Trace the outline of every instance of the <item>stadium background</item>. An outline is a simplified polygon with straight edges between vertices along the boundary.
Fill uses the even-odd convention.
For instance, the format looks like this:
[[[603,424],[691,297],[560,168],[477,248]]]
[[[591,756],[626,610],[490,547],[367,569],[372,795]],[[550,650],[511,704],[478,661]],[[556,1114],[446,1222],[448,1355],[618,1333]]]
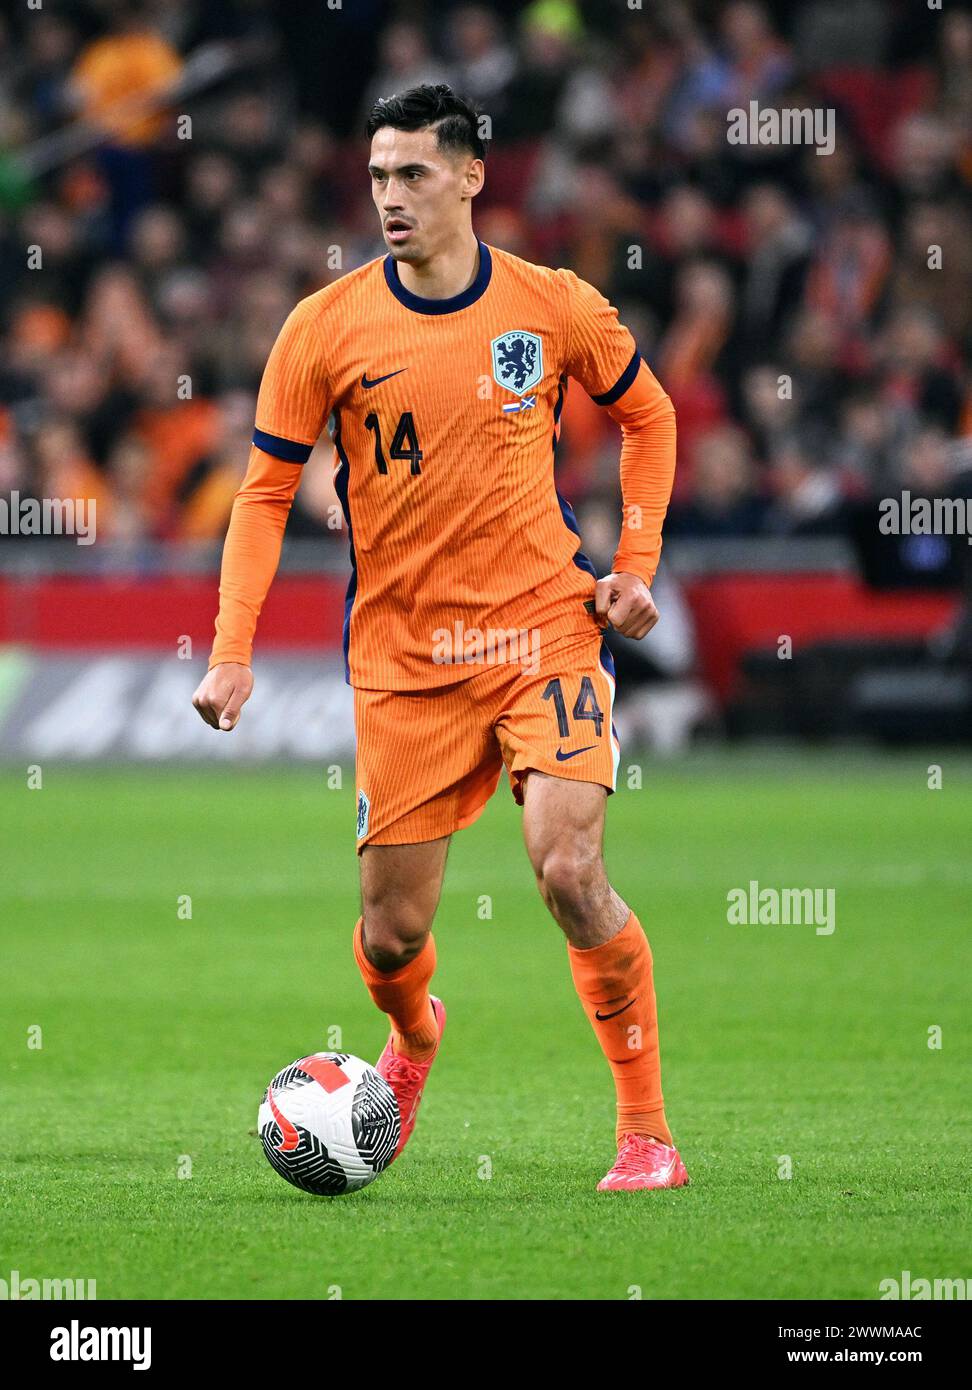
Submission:
[[[125,736],[132,708],[168,709],[210,643],[219,545],[245,463],[260,372],[279,326],[295,300],[382,251],[363,168],[362,115],[375,95],[441,77],[470,93],[493,120],[494,144],[475,222],[484,239],[546,264],[570,266],[615,300],[679,412],[678,473],[657,597],[666,620],[643,646],[617,640],[622,735],[666,751],[702,734],[968,738],[971,722],[968,536],[883,536],[877,528],[881,498],[968,496],[972,303],[972,15],[952,4],[941,14],[903,3],[713,4],[538,3],[531,6],[193,3],[88,1],[15,14],[4,20],[0,420],[0,495],[95,499],[97,543],[5,536],[0,547],[0,641],[8,645],[1,744],[6,755],[247,756],[348,754],[349,706],[333,659],[347,565],[347,534],[337,525],[329,438],[315,450],[291,518],[283,567],[258,637],[263,673],[325,719],[279,723],[259,690],[232,750],[182,718],[158,739]],[[574,502],[586,551],[606,567],[618,525],[617,430],[578,388],[569,395],[557,468],[559,490]],[[728,143],[727,110],[748,103],[835,111],[835,149]],[[83,716],[98,707],[100,734]]]
[[[968,1274],[968,883],[970,652],[966,537],[880,535],[876,509],[884,496],[965,497],[972,412],[968,355],[972,300],[972,19],[964,6],[848,0],[771,3],[412,4],[45,0],[0,18],[0,498],[96,498],[98,539],[0,537],[0,713],[4,1102],[0,1274],[97,1277],[100,1297],[360,1297],[876,1297],[882,1278]],[[291,1058],[325,1045],[377,1056],[384,1031],[354,972],[347,937],[357,912],[350,702],[338,656],[348,540],[334,520],[328,441],[309,462],[257,641],[256,692],[232,738],[207,729],[188,703],[210,651],[220,541],[246,459],[259,374],[281,322],[296,299],[379,253],[360,125],[371,97],[439,77],[453,80],[492,114],[494,142],[475,225],[485,240],[589,278],[616,301],[679,412],[679,473],[656,592],[663,621],[642,646],[616,642],[624,761],[607,833],[611,878],[645,920],[656,958],[668,1106],[694,1187],[638,1209],[599,1204],[590,1191],[610,1159],[611,1087],[573,998],[560,942],[535,893],[506,791],[454,845],[436,930],[451,1033],[410,1152],[362,1196],[316,1206],[278,1182],[249,1132],[262,1084]],[[576,507],[586,552],[607,568],[619,518],[617,433],[575,385],[557,458],[558,487]],[[727,924],[726,892],[754,881],[836,890],[837,931]],[[750,102],[836,111],[835,150],[728,144],[727,110]]]

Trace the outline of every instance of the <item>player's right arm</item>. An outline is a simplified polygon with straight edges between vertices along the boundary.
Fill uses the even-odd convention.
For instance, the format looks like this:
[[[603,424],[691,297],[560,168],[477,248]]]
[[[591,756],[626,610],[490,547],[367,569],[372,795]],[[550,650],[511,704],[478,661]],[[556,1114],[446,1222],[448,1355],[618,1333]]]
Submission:
[[[202,718],[213,727],[227,731],[234,728],[254,683],[251,668],[253,642],[258,618],[278,566],[287,517],[300,480],[302,468],[323,429],[331,407],[315,305],[305,299],[290,314],[270,354],[258,397],[254,438],[246,475],[234,502],[222,558],[216,635],[207,673],[192,699]]]

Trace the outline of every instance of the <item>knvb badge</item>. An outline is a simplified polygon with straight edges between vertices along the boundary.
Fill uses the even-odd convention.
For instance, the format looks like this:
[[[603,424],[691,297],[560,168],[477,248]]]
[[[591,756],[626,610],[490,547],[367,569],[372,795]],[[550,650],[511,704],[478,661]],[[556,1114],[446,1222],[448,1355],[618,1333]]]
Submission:
[[[536,396],[527,394],[540,382],[543,374],[542,341],[539,335],[523,330],[512,330],[492,340],[491,345],[493,376],[498,385],[520,397],[520,401],[504,404],[502,408],[505,414],[519,413],[536,405]]]
[[[370,811],[370,801],[365,792],[359,789],[357,803],[357,839],[361,839],[367,836]]]

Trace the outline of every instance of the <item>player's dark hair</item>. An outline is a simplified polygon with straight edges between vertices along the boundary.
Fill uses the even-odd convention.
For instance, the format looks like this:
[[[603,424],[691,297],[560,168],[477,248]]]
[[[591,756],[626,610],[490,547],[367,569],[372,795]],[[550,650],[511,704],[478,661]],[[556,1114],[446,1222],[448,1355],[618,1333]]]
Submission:
[[[405,131],[412,131],[435,126],[438,149],[446,151],[465,151],[482,160],[486,157],[488,142],[480,133],[479,124],[480,114],[472,103],[456,94],[449,85],[441,84],[423,84],[387,98],[378,98],[369,115],[365,126],[369,140],[378,129],[388,126]]]

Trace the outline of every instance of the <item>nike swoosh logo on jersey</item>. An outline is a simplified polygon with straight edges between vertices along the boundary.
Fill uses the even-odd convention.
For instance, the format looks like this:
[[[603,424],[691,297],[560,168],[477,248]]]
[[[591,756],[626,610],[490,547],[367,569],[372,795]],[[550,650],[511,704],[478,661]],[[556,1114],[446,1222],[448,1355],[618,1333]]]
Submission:
[[[396,375],[400,374],[408,368],[403,368],[374,379],[369,380],[366,374],[362,374],[361,383],[362,387],[367,390],[372,388]]]
[[[607,1014],[603,1014],[597,1009],[594,1016],[600,1021],[606,1021],[614,1018],[624,1012],[633,1005],[637,997],[633,997],[623,1006],[617,1010]]]
[[[587,747],[566,752],[558,748],[556,755],[556,761],[565,761],[587,751],[591,751],[597,745],[589,745]]]

